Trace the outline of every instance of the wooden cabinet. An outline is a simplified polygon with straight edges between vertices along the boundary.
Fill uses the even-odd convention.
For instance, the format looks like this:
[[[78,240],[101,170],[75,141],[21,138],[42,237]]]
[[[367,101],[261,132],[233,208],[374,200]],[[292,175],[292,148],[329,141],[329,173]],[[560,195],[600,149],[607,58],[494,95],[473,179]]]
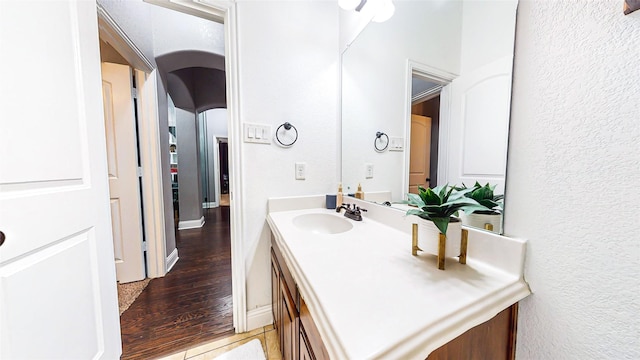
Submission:
[[[273,242],[271,252],[271,263],[272,299],[272,310],[274,318],[274,325],[279,336],[281,353],[284,360],[296,360],[300,359],[313,360],[322,360],[329,359],[327,351],[323,344],[317,329],[304,302],[301,298],[296,285],[277,245]]]
[[[271,257],[272,283],[272,309],[274,317],[274,325],[279,335],[280,341],[280,349],[284,360],[328,360],[329,356],[320,336],[319,332],[304,301],[300,296],[296,285],[277,245],[272,241]],[[515,347],[517,316],[517,303],[502,311],[490,320],[471,329],[434,351],[428,356],[426,360],[465,359],[474,359],[511,360],[515,358]]]
[[[499,360],[511,360],[515,359],[515,346],[518,304],[517,303],[504,310],[488,321],[470,329],[456,338],[432,352],[427,358],[427,360],[440,360],[457,359],[482,360],[486,359]]]

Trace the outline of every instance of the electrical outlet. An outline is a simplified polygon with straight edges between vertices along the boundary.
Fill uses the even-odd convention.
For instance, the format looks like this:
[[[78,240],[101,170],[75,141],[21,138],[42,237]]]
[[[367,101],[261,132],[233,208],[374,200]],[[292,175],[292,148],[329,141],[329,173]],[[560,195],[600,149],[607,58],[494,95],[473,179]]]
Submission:
[[[302,162],[296,162],[295,165],[295,179],[298,180],[305,180],[306,176],[306,163]]]
[[[365,177],[366,179],[370,179],[373,178],[373,164],[368,163],[366,164],[365,165]]]

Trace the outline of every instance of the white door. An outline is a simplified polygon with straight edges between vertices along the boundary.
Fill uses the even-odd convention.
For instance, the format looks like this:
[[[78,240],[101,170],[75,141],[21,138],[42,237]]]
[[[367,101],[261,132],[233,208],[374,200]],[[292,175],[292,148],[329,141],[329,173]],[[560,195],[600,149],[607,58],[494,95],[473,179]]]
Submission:
[[[132,80],[132,70],[129,66],[111,63],[102,63],[102,82],[106,135],[109,185],[113,240],[117,279],[121,283],[125,283],[145,279],[141,210],[136,131],[134,108]]]
[[[448,183],[460,185],[464,182],[468,186],[473,186],[474,182],[497,184],[496,193],[503,193],[506,167],[507,142],[510,112],[512,56],[505,57],[481,67],[467,74],[463,74],[451,83],[451,115],[447,146],[449,153],[446,172]]]
[[[117,359],[121,353],[120,335],[113,247],[111,230],[101,86],[96,5],[95,1],[46,1],[40,2],[0,1],[0,142],[2,149],[0,160],[0,229],[7,237],[0,249],[0,359]]]

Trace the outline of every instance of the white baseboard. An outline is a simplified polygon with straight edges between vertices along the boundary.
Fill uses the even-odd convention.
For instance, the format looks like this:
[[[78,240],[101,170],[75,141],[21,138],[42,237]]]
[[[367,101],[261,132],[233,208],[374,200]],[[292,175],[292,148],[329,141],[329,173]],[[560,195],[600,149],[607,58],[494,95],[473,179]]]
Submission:
[[[205,222],[204,216],[203,216],[198,220],[179,221],[178,226],[178,230],[191,229],[195,228],[199,228],[203,226]]]
[[[272,324],[273,322],[273,318],[272,309],[271,305],[264,306],[247,311],[247,327],[246,331],[248,331]]]
[[[177,262],[179,258],[178,255],[178,250],[176,247],[168,257],[167,255],[166,262],[166,267],[168,273]]]
[[[203,205],[203,209],[215,208],[219,207],[219,205],[217,201],[215,202],[203,202],[202,207]]]

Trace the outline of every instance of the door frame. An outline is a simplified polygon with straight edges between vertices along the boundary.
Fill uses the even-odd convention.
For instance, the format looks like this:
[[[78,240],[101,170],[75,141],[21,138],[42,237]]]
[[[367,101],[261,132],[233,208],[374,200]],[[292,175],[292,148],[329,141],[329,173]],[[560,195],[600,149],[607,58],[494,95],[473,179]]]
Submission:
[[[412,76],[417,75],[431,81],[442,85],[440,93],[439,130],[438,137],[438,170],[436,182],[430,182],[430,185],[440,185],[441,180],[447,178],[447,169],[446,165],[449,154],[447,148],[449,128],[451,93],[450,84],[458,75],[407,58],[406,72],[405,105],[405,145],[402,189],[406,190],[409,186],[410,153],[411,125],[412,89]]]
[[[167,273],[166,244],[162,181],[162,167],[160,155],[160,134],[157,111],[157,72],[151,63],[100,4],[97,4],[98,23],[100,38],[108,41],[131,65],[136,76],[136,86],[139,114],[139,131],[138,138],[140,142],[139,151],[142,171],[141,192],[141,199],[144,210],[143,214],[144,224],[143,230],[147,248],[146,259],[147,278],[163,277]]]
[[[244,185],[244,180],[241,166],[243,155],[241,151],[242,129],[240,120],[239,93],[237,17],[236,0],[209,0],[205,3],[201,0],[143,0],[149,3],[221,23],[224,25],[225,47],[225,57],[226,91],[228,122],[229,165],[230,169],[229,190],[231,206],[230,211],[230,224],[232,283],[233,323],[236,333],[241,333],[247,331],[246,274],[244,256],[243,231],[244,217],[242,211],[244,203],[243,193]]]

